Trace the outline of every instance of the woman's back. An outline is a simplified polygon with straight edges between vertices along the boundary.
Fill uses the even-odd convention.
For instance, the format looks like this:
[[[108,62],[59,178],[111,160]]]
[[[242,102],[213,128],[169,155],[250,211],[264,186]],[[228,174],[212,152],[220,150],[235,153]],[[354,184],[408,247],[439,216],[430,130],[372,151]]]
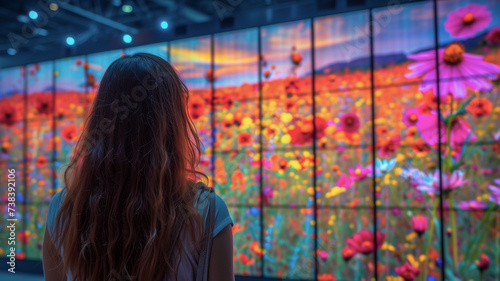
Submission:
[[[200,160],[201,142],[189,113],[189,91],[174,68],[165,60],[155,55],[139,53],[131,56],[125,55],[113,62],[104,74],[63,178],[65,188],[52,199],[43,249],[44,270],[55,277],[45,275],[47,281],[60,280],[71,273],[73,281],[85,281],[120,280],[137,280],[160,281],[173,272],[182,272],[184,280],[192,280],[197,268],[197,250],[203,242],[203,225],[206,218],[200,215],[199,206],[195,204],[200,188],[195,182],[208,176],[196,169]],[[216,222],[211,256],[218,255],[216,259],[210,258],[209,271],[210,279],[219,281],[232,280],[232,243],[231,220],[224,202],[217,195]]]
[[[188,239],[185,240],[184,249],[190,254],[183,256],[179,266],[178,277],[177,281],[192,281],[196,280],[196,274],[198,265],[199,251],[189,252],[190,247],[193,247],[192,242]],[[227,206],[222,198],[217,194],[215,194],[215,213],[213,237],[215,237],[228,225],[233,225]],[[64,189],[55,194],[50,203],[47,218],[47,227],[49,235],[52,235],[55,225],[55,219],[65,195],[66,193]],[[206,225],[209,209],[208,198],[208,190],[200,189],[196,197],[195,202],[200,202],[196,205],[200,215],[204,215],[204,228]],[[175,280],[172,275],[164,280]],[[67,275],[67,280],[72,281],[71,275]],[[56,241],[51,241],[55,244],[56,244]]]

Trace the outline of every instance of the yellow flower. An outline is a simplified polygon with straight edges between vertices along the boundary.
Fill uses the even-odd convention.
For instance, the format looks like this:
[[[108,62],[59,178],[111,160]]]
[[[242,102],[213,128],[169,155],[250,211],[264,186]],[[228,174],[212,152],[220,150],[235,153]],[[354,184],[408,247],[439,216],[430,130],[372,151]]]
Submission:
[[[336,196],[346,191],[346,190],[344,187],[340,187],[336,186],[332,188],[326,195],[327,198],[331,198]]]

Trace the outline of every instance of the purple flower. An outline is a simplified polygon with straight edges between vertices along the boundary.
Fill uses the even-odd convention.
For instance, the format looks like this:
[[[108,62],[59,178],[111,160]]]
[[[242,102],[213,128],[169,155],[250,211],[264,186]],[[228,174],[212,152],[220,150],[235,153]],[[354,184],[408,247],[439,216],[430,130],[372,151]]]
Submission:
[[[408,128],[416,125],[419,119],[420,111],[416,108],[411,108],[407,110],[406,110],[403,115],[403,122]]]
[[[499,179],[495,179],[494,181],[497,186],[493,185],[489,185],[488,188],[491,192],[491,194],[489,198],[492,201],[496,203],[500,206],[500,177]]]
[[[492,18],[490,13],[485,5],[471,4],[460,8],[453,12],[449,14],[448,18],[444,25],[447,32],[449,32],[452,37],[459,38],[466,38],[470,37],[474,35],[488,26],[491,22]]]
[[[481,201],[476,201],[472,200],[474,201],[462,201],[458,203],[458,208],[459,208],[466,211],[477,211],[486,209],[487,205],[487,204]]]
[[[449,92],[457,99],[462,99],[466,97],[466,85],[475,90],[488,91],[492,89],[492,85],[488,79],[497,79],[497,75],[500,74],[500,68],[493,64],[484,62],[482,56],[465,53],[465,49],[463,45],[457,42],[449,44],[446,48],[438,49],[440,80],[439,86],[441,96],[446,96]],[[405,78],[412,78],[424,75],[423,80],[418,89],[422,92],[426,92],[432,90],[433,94],[437,96],[436,70],[435,54],[434,50],[408,55],[408,58],[417,61],[407,67],[414,72],[406,73]],[[465,77],[475,77],[468,79],[462,79]]]
[[[419,120],[416,127],[424,140],[431,145],[438,144],[439,140],[439,129],[437,121],[437,115],[436,111],[431,111],[431,115],[420,115]],[[451,123],[450,142],[453,144],[457,144],[462,145],[466,140],[472,142],[476,140],[477,136],[470,129],[469,125],[465,121],[458,117],[455,117]],[[447,139],[447,135],[443,133],[441,135],[441,142],[446,143]],[[441,124],[441,128],[446,128],[446,124],[440,119]]]
[[[459,188],[464,185],[469,181],[464,179],[464,175],[462,171],[457,170],[450,175],[446,174],[442,174],[442,187],[444,192],[449,192],[455,189]],[[421,182],[417,188],[419,191],[424,192],[439,193],[440,187],[439,171],[436,170],[433,175],[431,181],[427,179]]]

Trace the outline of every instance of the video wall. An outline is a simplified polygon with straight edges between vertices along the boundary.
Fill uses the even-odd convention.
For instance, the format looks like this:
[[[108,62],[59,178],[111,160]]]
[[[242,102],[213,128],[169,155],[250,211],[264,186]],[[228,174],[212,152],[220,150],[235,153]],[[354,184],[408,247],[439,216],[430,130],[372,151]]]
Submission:
[[[0,70],[1,215],[0,226],[1,257],[7,252],[7,169],[15,168],[17,180],[18,258],[40,259],[47,210],[51,197],[63,186],[62,176],[101,78],[108,65],[123,54],[150,52],[168,59],[178,71],[190,90],[189,110],[203,142],[200,169],[210,177],[210,183],[227,203],[234,222],[234,268],[237,275],[310,280],[424,280],[500,280],[500,14],[500,0],[438,1],[421,1],[347,13],[228,32],[9,68]]]

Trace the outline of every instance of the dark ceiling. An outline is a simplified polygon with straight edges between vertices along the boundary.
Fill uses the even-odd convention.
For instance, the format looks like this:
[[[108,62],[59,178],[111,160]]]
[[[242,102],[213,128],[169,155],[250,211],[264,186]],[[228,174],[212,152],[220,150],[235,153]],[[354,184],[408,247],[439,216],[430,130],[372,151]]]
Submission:
[[[367,8],[377,2],[381,5],[387,5],[387,0],[367,1],[359,0],[155,0],[0,0],[0,67],[50,59],[77,54],[81,54],[173,39],[278,22],[346,11]],[[122,40],[123,34],[131,34],[133,42],[127,45]],[[65,43],[68,36],[74,37],[75,45],[69,48]],[[28,13],[33,10],[40,16],[35,20],[30,18]],[[164,20],[169,23],[168,29],[162,30],[159,23]],[[123,5],[130,5],[134,9],[128,13],[122,10]]]

